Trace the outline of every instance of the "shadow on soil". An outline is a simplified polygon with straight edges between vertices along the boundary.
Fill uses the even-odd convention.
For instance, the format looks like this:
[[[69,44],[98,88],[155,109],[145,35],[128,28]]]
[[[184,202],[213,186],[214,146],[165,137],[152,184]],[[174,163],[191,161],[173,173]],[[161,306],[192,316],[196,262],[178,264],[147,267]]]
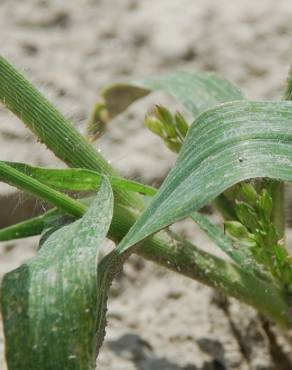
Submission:
[[[123,354],[127,354],[127,358],[129,354],[130,354],[138,370],[227,370],[220,360],[215,359],[204,363],[203,367],[199,368],[193,364],[189,364],[182,366],[170,361],[165,358],[157,357],[153,351],[153,347],[146,341],[139,336],[135,334],[126,334],[116,340],[108,342],[109,347],[113,352],[119,356],[123,356]]]

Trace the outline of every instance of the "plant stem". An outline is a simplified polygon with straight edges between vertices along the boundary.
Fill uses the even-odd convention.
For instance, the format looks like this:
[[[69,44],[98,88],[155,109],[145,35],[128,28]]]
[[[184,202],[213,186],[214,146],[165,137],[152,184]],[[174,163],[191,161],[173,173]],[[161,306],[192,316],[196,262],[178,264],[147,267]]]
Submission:
[[[281,326],[287,328],[292,328],[292,317],[290,313],[290,309],[285,296],[281,288],[269,282],[262,280],[234,265],[202,250],[168,230],[168,232],[160,232],[142,242],[137,248],[136,252],[141,256],[160,265],[214,288],[229,296],[235,297],[241,301],[252,306],[275,321]],[[112,240],[119,242],[128,231],[135,218],[127,208],[117,205],[115,208],[113,221],[110,230],[109,235]]]

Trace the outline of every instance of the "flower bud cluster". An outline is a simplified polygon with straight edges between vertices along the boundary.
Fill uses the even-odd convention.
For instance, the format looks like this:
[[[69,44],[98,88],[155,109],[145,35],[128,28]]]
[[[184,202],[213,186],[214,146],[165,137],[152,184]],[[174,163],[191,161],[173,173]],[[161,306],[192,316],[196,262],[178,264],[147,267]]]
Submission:
[[[183,143],[185,137],[188,131],[189,125],[181,114],[177,112],[173,115],[168,109],[160,105],[156,105],[152,113],[145,117],[145,124],[150,131],[161,137],[168,148],[174,152],[178,153]]]
[[[236,221],[228,221],[224,223],[225,230],[241,248],[248,248],[251,253],[257,262],[274,276],[282,282],[289,291],[292,291],[292,265],[291,257],[285,248],[283,240],[279,238],[277,231],[272,219],[273,207],[273,201],[268,191],[264,187],[259,194],[251,183],[244,182],[238,185],[237,192],[237,197],[241,200],[236,200],[234,208],[237,219]]]

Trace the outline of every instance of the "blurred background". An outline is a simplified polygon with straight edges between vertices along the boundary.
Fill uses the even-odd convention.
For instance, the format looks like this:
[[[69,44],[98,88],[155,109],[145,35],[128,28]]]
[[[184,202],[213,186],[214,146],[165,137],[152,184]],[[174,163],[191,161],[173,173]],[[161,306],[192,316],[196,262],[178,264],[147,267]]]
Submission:
[[[290,0],[262,0],[257,2],[253,0],[195,0],[94,0],[0,0],[0,53],[21,69],[72,122],[82,132],[103,86],[112,82],[182,70],[194,71],[207,70],[216,72],[236,84],[251,99],[281,99],[289,66],[292,59],[292,4]],[[275,357],[270,351],[270,339],[257,322],[254,312],[232,301],[227,308],[212,291],[193,282],[160,269],[133,256],[113,288],[111,294],[107,337],[98,362],[98,368],[108,370],[210,370],[214,369],[289,370],[291,364],[285,354],[275,368]],[[156,94],[132,106],[128,111],[109,125],[107,133],[95,144],[124,176],[155,185],[159,185],[176,159],[158,139],[143,127],[143,118],[154,102],[167,104],[171,109],[175,106],[171,99]],[[63,166],[45,147],[40,145],[19,121],[0,106],[0,159],[18,161],[43,166]],[[33,203],[24,195],[15,194],[13,189],[0,185],[0,227],[39,211],[43,205]],[[0,244],[0,276],[34,254],[36,243],[36,239]],[[184,224],[183,232],[198,245],[210,243],[193,225]],[[4,370],[2,338],[0,356]]]

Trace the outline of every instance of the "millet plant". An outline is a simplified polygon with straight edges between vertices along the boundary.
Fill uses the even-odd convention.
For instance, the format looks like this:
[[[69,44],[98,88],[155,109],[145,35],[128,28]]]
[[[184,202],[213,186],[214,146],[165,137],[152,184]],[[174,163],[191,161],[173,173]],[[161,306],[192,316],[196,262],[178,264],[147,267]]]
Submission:
[[[39,216],[0,230],[1,242],[41,234],[40,247],[35,257],[4,276],[1,288],[1,306],[6,342],[6,357],[9,370],[94,370],[97,355],[105,334],[105,319],[108,290],[114,277],[130,254],[136,253],[146,259],[214,288],[251,306],[284,329],[292,328],[291,302],[292,298],[292,260],[285,244],[285,220],[283,206],[284,181],[292,181],[292,122],[291,81],[288,80],[284,101],[262,102],[244,100],[243,94],[229,82],[212,73],[179,73],[133,81],[108,87],[102,93],[102,101],[96,105],[88,129],[87,136],[82,136],[42,94],[2,57],[0,57],[0,101],[22,121],[42,143],[67,165],[67,169],[40,168],[20,163],[0,161],[0,177],[2,181],[29,193],[53,206],[49,211]],[[147,95],[155,89],[173,95],[193,116],[193,121],[189,126],[181,113],[174,113],[162,106],[157,106],[145,118],[145,125],[161,138],[171,150],[178,153],[177,161],[159,189],[126,179],[121,177],[91,144],[106,128],[109,121],[122,112],[133,102]],[[229,258],[220,258],[202,250],[170,229],[169,225],[186,218],[192,219]],[[210,202],[224,217],[224,225],[220,228],[199,210]],[[117,246],[105,256],[99,252],[105,238],[113,240]]]

